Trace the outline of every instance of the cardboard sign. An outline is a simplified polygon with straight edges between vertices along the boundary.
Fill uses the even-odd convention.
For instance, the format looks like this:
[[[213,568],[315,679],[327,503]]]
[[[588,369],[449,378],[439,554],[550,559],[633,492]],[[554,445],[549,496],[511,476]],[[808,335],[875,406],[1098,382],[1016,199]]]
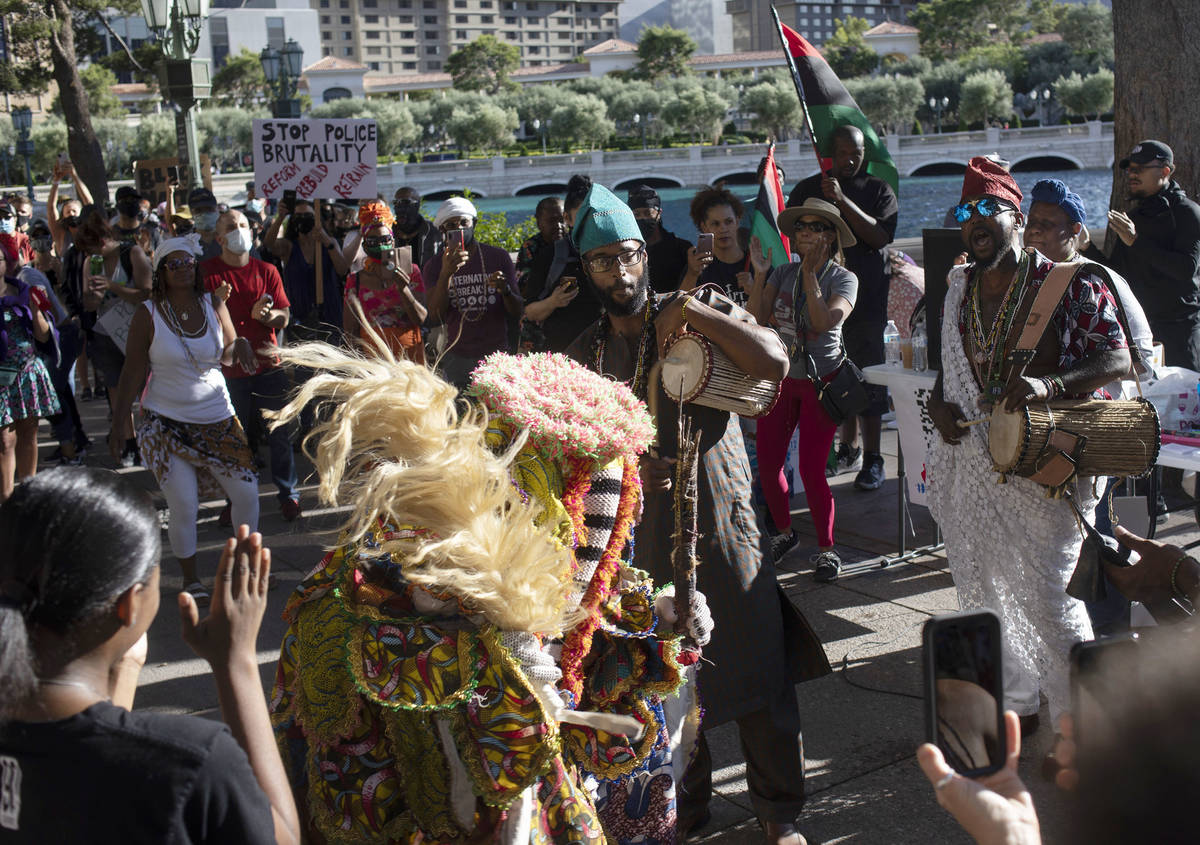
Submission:
[[[171,183],[180,184],[179,163],[177,158],[134,161],[135,187],[140,195],[149,199],[154,206],[166,201]],[[200,159],[202,183],[208,190],[212,191],[212,178],[211,163],[207,154],[200,154]],[[186,204],[186,197],[178,203]]]
[[[372,198],[376,196],[377,126],[373,119],[307,119],[301,120],[261,119],[253,121],[253,146],[255,182],[259,196],[278,199],[286,189],[294,189],[298,197],[306,199]]]

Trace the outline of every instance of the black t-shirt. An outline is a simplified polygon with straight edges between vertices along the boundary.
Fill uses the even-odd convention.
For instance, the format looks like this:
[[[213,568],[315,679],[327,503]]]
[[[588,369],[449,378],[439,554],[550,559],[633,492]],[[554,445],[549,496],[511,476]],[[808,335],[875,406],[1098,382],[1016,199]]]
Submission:
[[[854,309],[845,321],[845,326],[860,323],[885,323],[889,282],[883,249],[871,249],[858,238],[858,244],[844,251],[846,268],[855,274],[859,281],[858,299]],[[884,181],[861,170],[852,180],[840,180],[843,193],[865,213],[874,218],[881,227],[887,231],[889,244],[894,238],[898,219],[898,200],[890,186]],[[821,186],[821,174],[816,174],[799,182],[787,199],[787,207],[800,205],[809,197],[825,199]]]
[[[693,245],[662,228],[660,240],[656,243],[647,245],[648,262],[651,288],[658,293],[669,293],[678,289],[681,280],[687,269],[688,250]]]
[[[743,258],[736,262],[724,262],[714,257],[712,262],[705,268],[698,279],[697,286],[712,283],[719,285],[730,299],[743,308],[747,307],[748,295],[738,282],[736,277],[743,272],[752,272],[748,252]]]
[[[223,723],[195,717],[128,711],[103,701],[66,720],[44,723],[10,723],[0,728],[0,843],[240,843],[275,843],[274,825],[269,802],[257,783],[246,756]]]

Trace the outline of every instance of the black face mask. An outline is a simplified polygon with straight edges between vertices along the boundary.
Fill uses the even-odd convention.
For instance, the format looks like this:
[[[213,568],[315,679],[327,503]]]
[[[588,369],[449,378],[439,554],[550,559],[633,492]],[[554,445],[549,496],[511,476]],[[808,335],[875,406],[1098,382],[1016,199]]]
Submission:
[[[294,218],[294,222],[296,230],[299,234],[307,234],[312,232],[315,227],[315,215],[307,214],[309,215],[298,215]]]
[[[117,210],[120,215],[128,219],[140,219],[141,205],[136,201],[124,201],[117,204]]]
[[[648,240],[657,233],[659,224],[657,220],[637,218],[636,222],[644,240]]]
[[[31,215],[25,215],[17,214],[17,228],[22,229],[30,223],[31,219]]]
[[[396,203],[393,207],[396,219],[396,225],[402,229],[407,231],[416,228],[420,222],[419,205],[408,203]]]
[[[72,215],[61,218],[61,222],[64,227],[69,229],[74,228],[79,224],[79,217],[76,215]]]

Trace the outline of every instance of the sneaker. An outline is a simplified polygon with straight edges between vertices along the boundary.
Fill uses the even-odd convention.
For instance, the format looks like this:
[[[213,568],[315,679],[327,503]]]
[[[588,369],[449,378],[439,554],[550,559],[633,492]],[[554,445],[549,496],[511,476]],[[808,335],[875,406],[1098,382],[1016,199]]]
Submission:
[[[286,499],[281,504],[281,511],[283,518],[286,522],[292,522],[302,515],[302,509],[299,500]]]
[[[225,505],[218,515],[218,525],[224,528],[228,528],[232,527],[231,508],[231,504],[227,503]]]
[[[91,387],[87,387],[82,390],[81,396],[81,400],[85,402],[89,402],[94,400],[95,396]]]
[[[841,443],[838,448],[837,463],[837,470],[838,474],[860,470],[863,465],[863,452],[861,448],[857,447],[853,447],[845,443]]]
[[[779,562],[784,556],[789,551],[797,545],[799,539],[794,529],[789,529],[788,534],[781,533],[770,536],[770,544],[774,561]]]
[[[829,550],[818,553],[810,558],[810,563],[815,564],[814,579],[819,582],[835,582],[839,576],[842,562],[836,551]]]
[[[862,469],[855,478],[854,484],[857,489],[865,491],[871,491],[879,489],[883,484],[885,479],[884,462],[881,454],[874,453],[867,456]]]

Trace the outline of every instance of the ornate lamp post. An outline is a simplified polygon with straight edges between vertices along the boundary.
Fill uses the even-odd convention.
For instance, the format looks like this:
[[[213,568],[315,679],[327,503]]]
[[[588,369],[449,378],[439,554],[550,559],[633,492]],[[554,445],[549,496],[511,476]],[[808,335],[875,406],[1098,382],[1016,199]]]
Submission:
[[[31,170],[31,158],[34,153],[34,145],[30,137],[30,132],[32,124],[32,113],[29,107],[12,108],[11,117],[14,128],[19,136],[16,145],[16,152],[24,158],[28,198],[32,201],[34,196],[33,181]]]
[[[542,130],[542,121],[539,119],[534,119],[533,124],[535,130],[539,135],[541,139],[542,149],[544,157],[547,153],[546,138],[545,134]],[[549,123],[547,119],[547,130]]]
[[[211,92],[210,66],[207,60],[191,58],[198,46],[202,24],[208,13],[208,0],[141,0],[142,9],[149,29],[158,40],[164,56],[164,61],[160,74],[161,87],[167,98],[176,106],[175,119],[179,163],[186,168],[179,181],[189,188],[201,185],[199,152],[193,110],[198,102],[208,98]]]
[[[1039,91],[1035,90],[1028,95],[1032,99],[1039,114],[1039,121],[1040,125],[1047,125],[1049,116],[1049,103],[1052,93],[1048,88]]]
[[[932,97],[928,100],[929,107],[935,112],[936,122],[936,132],[940,134],[942,131],[942,124],[941,124],[943,112],[949,105],[949,96],[944,96],[940,98]]]
[[[303,49],[294,39],[289,39],[281,50],[277,51],[269,46],[263,49],[259,56],[267,83],[277,93],[272,108],[273,117],[284,119],[299,119],[301,115],[301,103],[296,94],[302,69]]]
[[[640,127],[643,152],[647,149],[646,136],[646,128],[643,122],[642,115],[639,113],[634,115],[633,119],[635,126]],[[650,116],[647,114],[647,121]]]

